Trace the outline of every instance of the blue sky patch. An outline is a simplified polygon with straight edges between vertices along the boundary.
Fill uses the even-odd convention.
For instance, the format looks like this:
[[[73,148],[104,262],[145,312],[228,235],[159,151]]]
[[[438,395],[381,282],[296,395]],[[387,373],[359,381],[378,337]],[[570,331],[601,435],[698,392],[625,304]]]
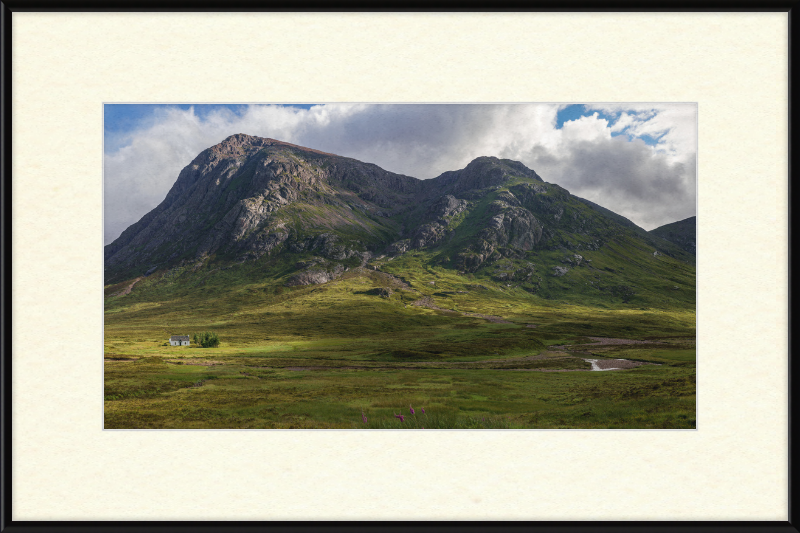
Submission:
[[[591,116],[595,113],[598,113],[598,118],[608,120],[610,125],[616,121],[616,116],[607,114],[598,110],[587,110],[586,105],[582,104],[572,104],[558,111],[556,121],[556,128],[560,130],[565,122],[576,120],[584,116]]]
[[[573,104],[562,109],[557,112],[556,123],[556,129],[562,129],[564,122],[576,120],[585,115],[591,115],[591,113],[587,113],[583,104]]]
[[[665,131],[660,133],[654,137],[650,135],[642,135],[637,138],[643,140],[647,144],[651,146],[655,146],[658,142],[667,132]]]

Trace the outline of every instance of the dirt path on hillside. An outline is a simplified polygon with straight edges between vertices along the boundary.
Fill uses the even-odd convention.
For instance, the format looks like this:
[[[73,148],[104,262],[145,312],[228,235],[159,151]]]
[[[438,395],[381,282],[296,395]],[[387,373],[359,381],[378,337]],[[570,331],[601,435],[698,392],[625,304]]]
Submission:
[[[132,290],[135,284],[142,279],[142,277],[138,277],[132,281],[125,289],[114,294],[112,295],[115,296],[123,296],[129,294]]]

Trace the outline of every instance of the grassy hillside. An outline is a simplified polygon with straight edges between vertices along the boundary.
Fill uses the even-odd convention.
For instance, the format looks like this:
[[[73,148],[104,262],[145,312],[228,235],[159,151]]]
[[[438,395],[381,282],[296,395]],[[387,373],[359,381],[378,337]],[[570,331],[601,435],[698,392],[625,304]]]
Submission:
[[[282,285],[295,269],[287,258],[267,258],[238,265],[208,264],[157,272],[139,280],[129,294],[115,296],[128,282],[106,287],[105,362],[105,427],[341,427],[484,427],[694,427],[694,337],[693,272],[657,269],[660,260],[671,266],[673,259],[658,257],[652,265],[640,254],[637,262],[620,264],[634,252],[622,243],[595,258],[593,270],[575,269],[561,278],[546,278],[543,290],[569,276],[620,275],[650,269],[650,278],[637,286],[636,302],[624,303],[624,294],[601,300],[592,287],[575,283],[572,301],[557,302],[505,285],[479,273],[463,275],[432,263],[433,254],[422,251],[374,261],[363,268],[353,267],[337,280],[317,286],[286,287]],[[219,349],[163,346],[169,335],[204,331],[215,330],[223,341]],[[615,372],[590,372],[586,358],[623,357],[627,359],[659,363]],[[659,344],[558,348],[553,346],[586,342],[590,336],[654,340]],[[691,287],[666,300],[646,287],[677,281]],[[408,405],[426,408],[426,417],[394,418],[394,414],[410,415]],[[609,274],[606,267],[623,271]]]

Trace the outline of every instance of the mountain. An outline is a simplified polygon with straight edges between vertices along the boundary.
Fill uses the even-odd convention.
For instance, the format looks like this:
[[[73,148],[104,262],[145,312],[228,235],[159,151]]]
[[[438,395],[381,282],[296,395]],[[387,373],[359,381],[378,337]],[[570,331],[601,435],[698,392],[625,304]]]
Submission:
[[[104,248],[106,285],[160,272],[160,276],[189,270],[195,277],[241,265],[288,286],[324,283],[360,267],[384,270],[402,278],[404,268],[442,268],[468,281],[481,280],[501,290],[521,290],[543,297],[589,302],[620,301],[627,303],[674,300],[694,305],[694,256],[656,231],[649,233],[627,219],[544,180],[536,172],[515,161],[481,156],[460,170],[446,172],[428,181],[389,172],[375,165],[271,139],[236,134],[199,154],[180,174],[163,202]]]
[[[156,265],[170,265],[180,260],[199,259],[213,255],[240,255],[244,258],[257,258],[289,240],[286,247],[298,251],[314,244],[304,240],[304,228],[331,231],[334,235],[344,230],[357,249],[356,241],[381,242],[398,231],[384,210],[396,204],[405,205],[421,190],[419,180],[385,171],[376,166],[273,140],[239,134],[229,137],[221,143],[202,152],[184,169],[162,203],[121,234],[119,238],[105,248],[106,277],[131,274]]]
[[[661,226],[648,232],[652,235],[668,241],[674,243],[686,252],[696,255],[696,215],[683,220]]]

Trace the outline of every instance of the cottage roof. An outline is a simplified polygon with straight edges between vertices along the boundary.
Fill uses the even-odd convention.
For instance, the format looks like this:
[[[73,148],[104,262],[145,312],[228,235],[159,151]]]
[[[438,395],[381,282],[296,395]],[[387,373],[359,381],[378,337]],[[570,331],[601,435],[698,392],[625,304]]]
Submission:
[[[174,335],[170,337],[170,341],[189,341],[190,339],[188,335]]]

